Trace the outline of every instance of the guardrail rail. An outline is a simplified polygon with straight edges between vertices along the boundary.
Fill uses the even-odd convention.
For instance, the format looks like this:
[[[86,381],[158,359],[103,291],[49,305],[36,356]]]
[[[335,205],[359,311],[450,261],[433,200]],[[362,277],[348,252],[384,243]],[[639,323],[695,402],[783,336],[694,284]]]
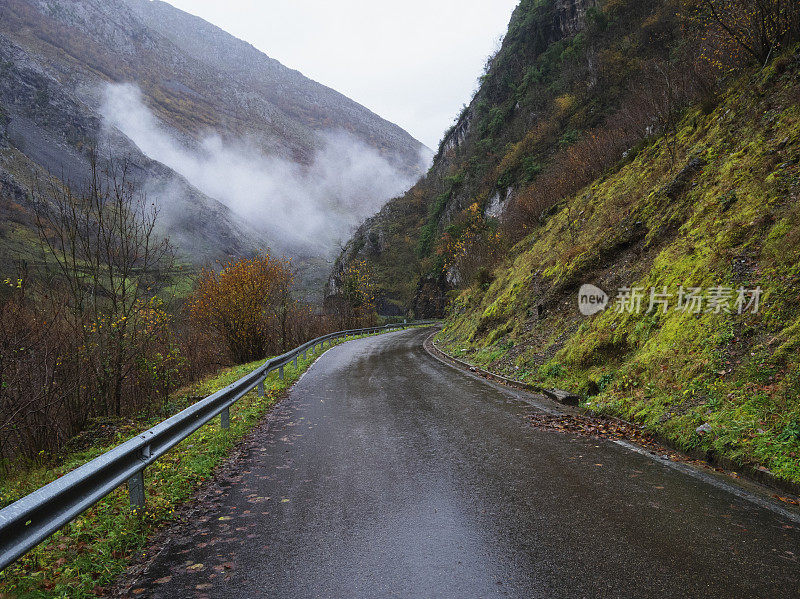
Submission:
[[[149,429],[8,506],[0,511],[0,572],[2,570],[120,486],[127,482],[132,510],[141,509],[145,504],[144,469],[168,451],[217,416],[221,416],[221,427],[229,428],[231,406],[256,387],[260,396],[264,395],[264,381],[269,374],[277,370],[280,379],[284,379],[284,367],[293,361],[295,366],[300,355],[305,359],[309,351],[313,353],[336,340],[416,326],[434,324],[439,321],[413,321],[377,327],[336,332],[312,340],[282,355],[269,359],[261,366],[230,385],[205,398]]]

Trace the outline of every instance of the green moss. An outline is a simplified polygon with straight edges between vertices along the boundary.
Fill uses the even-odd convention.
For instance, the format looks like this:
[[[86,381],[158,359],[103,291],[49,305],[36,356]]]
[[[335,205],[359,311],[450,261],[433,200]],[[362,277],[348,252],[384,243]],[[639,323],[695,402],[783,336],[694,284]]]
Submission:
[[[734,86],[713,113],[689,110],[676,136],[678,163],[674,166],[664,143],[644,145],[633,158],[568,201],[515,249],[513,261],[497,270],[489,289],[472,289],[460,299],[442,336],[454,347],[469,348],[465,355],[520,373],[521,378],[581,393],[589,409],[634,420],[686,447],[712,448],[744,463],[762,464],[788,480],[800,481],[800,442],[794,432],[800,419],[800,306],[796,292],[800,281],[800,175],[800,110],[796,107],[797,83],[772,77],[768,70],[752,84]],[[663,289],[675,295],[681,287],[763,288],[763,308],[758,314],[690,313],[675,310],[647,313],[647,296],[642,314],[615,311],[614,306],[590,318],[580,317],[574,304],[577,285],[605,280],[618,285]],[[506,361],[501,346],[511,334],[517,347],[514,363]],[[711,425],[711,433],[701,436],[695,430],[703,423]],[[532,306],[546,304],[544,318],[530,311]],[[583,214],[577,228],[569,220]],[[689,167],[699,157],[703,167]]]

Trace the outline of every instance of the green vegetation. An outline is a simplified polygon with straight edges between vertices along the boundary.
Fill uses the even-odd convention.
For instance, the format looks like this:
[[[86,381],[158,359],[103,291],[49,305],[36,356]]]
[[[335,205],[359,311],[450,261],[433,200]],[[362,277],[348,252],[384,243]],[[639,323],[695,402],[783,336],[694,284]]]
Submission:
[[[435,197],[428,209],[428,217],[426,222],[420,232],[417,251],[419,257],[423,259],[430,256],[436,237],[438,225],[447,208],[448,204],[464,181],[464,173],[457,173],[445,178],[446,191]]]
[[[420,233],[417,252],[421,258],[430,255],[435,238],[437,228],[437,224],[443,213],[450,198],[450,193],[445,193],[437,196],[429,208],[428,220],[422,228]]]
[[[663,137],[642,148],[634,158],[569,199],[515,248],[512,258],[497,269],[495,280],[486,292],[475,286],[464,291],[452,305],[450,321],[439,339],[446,347],[484,366],[524,380],[580,393],[589,409],[634,420],[688,448],[712,449],[746,464],[763,465],[784,479],[800,481],[800,305],[796,302],[800,274],[800,165],[800,53],[787,53],[768,68],[735,81],[714,111],[706,115],[701,107],[689,110],[681,121],[671,150]],[[663,289],[676,294],[680,286],[764,289],[762,310],[758,314],[690,313],[672,310],[647,312],[649,297],[645,296],[643,313],[616,312],[614,306],[589,319],[577,314],[577,288],[582,283],[596,283],[612,295],[622,286]],[[708,432],[695,430],[707,423]]]

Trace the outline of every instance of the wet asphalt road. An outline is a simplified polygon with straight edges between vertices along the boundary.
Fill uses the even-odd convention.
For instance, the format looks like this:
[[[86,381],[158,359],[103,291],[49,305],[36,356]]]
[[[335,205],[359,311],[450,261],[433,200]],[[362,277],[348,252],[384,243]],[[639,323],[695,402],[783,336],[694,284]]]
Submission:
[[[353,341],[328,351],[304,376],[247,445],[241,459],[226,471],[212,496],[171,540],[133,587],[139,597],[283,598],[472,597],[567,598],[800,597],[800,526],[797,522],[616,444],[533,429],[523,416],[537,408],[520,399],[521,393],[498,387],[437,362],[421,346],[430,330],[413,330]]]

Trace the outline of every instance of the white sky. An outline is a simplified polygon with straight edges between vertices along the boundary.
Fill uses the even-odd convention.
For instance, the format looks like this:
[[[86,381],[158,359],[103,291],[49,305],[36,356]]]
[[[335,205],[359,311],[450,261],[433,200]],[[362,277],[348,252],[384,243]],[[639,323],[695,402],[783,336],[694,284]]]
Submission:
[[[463,105],[470,100],[487,57],[496,49],[518,0],[168,0],[170,4],[200,17],[249,42],[273,58],[317,81],[335,89],[402,127],[434,150],[443,133],[451,124]]]

